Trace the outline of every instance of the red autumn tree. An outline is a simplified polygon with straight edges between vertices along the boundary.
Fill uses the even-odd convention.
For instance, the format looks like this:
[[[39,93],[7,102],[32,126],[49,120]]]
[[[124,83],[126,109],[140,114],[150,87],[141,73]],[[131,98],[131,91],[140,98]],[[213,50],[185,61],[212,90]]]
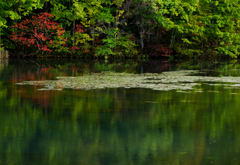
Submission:
[[[12,26],[15,30],[10,37],[10,39],[18,44],[27,46],[32,48],[32,47],[37,49],[37,53],[38,51],[47,52],[52,52],[53,50],[57,51],[62,50],[68,50],[68,48],[64,48],[66,45],[66,40],[64,37],[65,30],[64,29],[60,27],[60,25],[53,20],[54,16],[48,13],[41,13],[35,16],[34,17],[33,15],[31,19],[26,19],[23,21],[13,26]]]

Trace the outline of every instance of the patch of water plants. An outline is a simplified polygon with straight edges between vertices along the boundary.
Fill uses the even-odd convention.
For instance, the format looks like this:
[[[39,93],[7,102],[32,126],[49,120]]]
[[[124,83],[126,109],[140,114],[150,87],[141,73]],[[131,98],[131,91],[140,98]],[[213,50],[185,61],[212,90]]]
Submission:
[[[141,74],[123,73],[110,72],[92,73],[84,74],[83,76],[75,77],[57,77],[57,80],[32,81],[25,81],[15,84],[20,85],[38,85],[44,87],[37,90],[61,90],[65,88],[69,88],[77,90],[87,90],[109,88],[147,88],[155,90],[159,90],[163,91],[174,90],[183,91],[196,89],[196,87],[201,85],[202,82],[208,83],[210,85],[223,85],[229,88],[240,88],[240,77],[235,77],[225,76],[221,77],[199,76],[190,76],[201,72],[197,70],[180,70],[176,71],[171,71],[159,73],[145,73]],[[199,88],[196,92],[202,92]]]

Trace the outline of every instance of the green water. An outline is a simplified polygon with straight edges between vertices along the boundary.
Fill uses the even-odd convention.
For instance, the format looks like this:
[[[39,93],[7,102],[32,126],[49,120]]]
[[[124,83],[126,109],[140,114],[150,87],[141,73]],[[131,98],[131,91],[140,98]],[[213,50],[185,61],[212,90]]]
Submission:
[[[30,80],[54,79],[58,76],[79,76],[87,72],[98,72],[108,70],[120,72],[160,72],[165,70],[188,69],[203,69],[214,70],[214,76],[228,75],[240,76],[240,66],[237,61],[233,62],[208,64],[204,63],[160,63],[121,62],[117,63],[79,62],[52,61],[2,60],[0,64],[0,164],[7,165],[28,165],[32,164],[51,165],[67,164],[72,165],[178,165],[206,165],[211,164],[222,165],[239,165],[240,161],[240,88],[227,88],[223,86],[213,86],[206,83],[201,83],[202,92],[189,91],[185,93],[177,91],[156,91],[149,89],[127,89],[123,88],[94,90],[78,90],[64,89],[60,91],[38,91],[39,86],[21,86],[14,83]]]

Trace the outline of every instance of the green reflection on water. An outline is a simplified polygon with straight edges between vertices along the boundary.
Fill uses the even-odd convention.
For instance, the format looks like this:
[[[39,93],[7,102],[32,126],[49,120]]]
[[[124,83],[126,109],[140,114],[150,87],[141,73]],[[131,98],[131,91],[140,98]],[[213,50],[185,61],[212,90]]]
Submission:
[[[240,90],[236,88],[226,89],[222,86],[212,86],[203,83],[201,87],[203,92],[196,92],[184,93],[173,91],[164,92],[145,89],[115,89],[93,90],[88,91],[80,90],[47,91],[37,91],[37,86],[16,86],[11,76],[11,82],[0,81],[0,164],[67,164],[101,164],[105,165],[120,164],[165,164],[169,165],[186,164],[239,164],[240,160],[239,154],[240,142],[240,111]]]

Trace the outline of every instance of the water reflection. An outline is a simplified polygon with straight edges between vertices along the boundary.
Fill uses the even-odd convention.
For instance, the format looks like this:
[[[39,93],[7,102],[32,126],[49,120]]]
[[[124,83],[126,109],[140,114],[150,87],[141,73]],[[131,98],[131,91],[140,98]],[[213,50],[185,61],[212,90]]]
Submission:
[[[222,86],[210,86],[206,84],[201,85],[203,92],[182,93],[174,91],[163,92],[144,89],[115,89],[93,90],[88,91],[67,89],[62,91],[37,91],[38,86],[15,86],[16,81],[23,80],[43,78],[48,79],[51,72],[53,78],[59,75],[71,75],[73,71],[67,67],[62,66],[49,68],[45,72],[39,71],[39,66],[31,64],[21,69],[21,63],[13,65],[11,62],[3,68],[0,85],[0,164],[78,164],[108,165],[117,164],[164,164],[168,165],[193,164],[239,164],[240,132],[239,134],[240,122],[239,104],[240,94],[239,88],[226,89]],[[84,64],[91,71],[95,69],[96,64]],[[74,74],[80,74],[86,70],[80,68],[74,70]],[[137,64],[136,68],[142,65]],[[119,68],[115,64],[115,69]]]

